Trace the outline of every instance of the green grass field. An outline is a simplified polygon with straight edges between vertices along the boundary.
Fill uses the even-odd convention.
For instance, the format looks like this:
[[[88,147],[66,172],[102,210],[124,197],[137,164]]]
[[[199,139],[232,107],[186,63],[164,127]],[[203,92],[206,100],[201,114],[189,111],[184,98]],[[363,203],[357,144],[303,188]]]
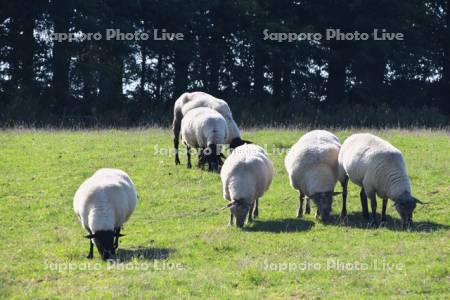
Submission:
[[[290,147],[305,131],[273,129],[244,131],[244,138],[266,146],[277,171],[272,186],[260,202],[260,219],[241,230],[227,225],[230,213],[220,210],[227,202],[223,199],[219,175],[185,167],[186,157],[181,155],[182,166],[175,166],[173,157],[165,154],[171,149],[172,133],[164,128],[126,131],[49,131],[15,130],[0,132],[0,298],[73,298],[82,296],[92,298],[232,298],[257,299],[316,298],[450,298],[449,254],[450,250],[450,135],[448,131],[370,131],[391,142],[404,153],[415,196],[430,204],[416,208],[414,230],[400,231],[400,218],[390,202],[388,208],[388,225],[378,229],[371,228],[361,219],[358,187],[351,183],[348,201],[349,223],[346,227],[335,222],[325,225],[315,221],[314,212],[301,219],[295,219],[299,195],[290,187],[284,166],[282,148]],[[119,254],[124,263],[112,264],[101,261],[97,252],[93,261],[85,258],[88,252],[88,240],[72,209],[72,198],[79,185],[97,169],[103,167],[120,168],[127,172],[135,183],[139,196],[137,208],[124,229]],[[342,202],[339,195],[333,203],[333,215],[337,218]],[[341,140],[357,130],[335,131]]]

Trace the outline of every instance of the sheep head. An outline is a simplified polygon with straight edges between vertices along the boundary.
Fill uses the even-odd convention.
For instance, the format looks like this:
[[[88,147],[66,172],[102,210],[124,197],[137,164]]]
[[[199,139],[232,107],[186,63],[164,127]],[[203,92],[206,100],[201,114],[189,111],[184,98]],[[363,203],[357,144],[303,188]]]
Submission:
[[[236,225],[241,228],[242,228],[245,222],[246,216],[247,216],[250,209],[250,205],[243,200],[242,199],[238,199],[230,202],[227,206],[227,208],[230,208],[230,212],[236,219]]]
[[[114,258],[116,254],[115,251],[116,249],[114,243],[114,239],[124,235],[118,234],[111,230],[106,231],[98,231],[93,234],[91,234],[84,237],[92,240],[96,247],[103,260],[106,260]]]
[[[213,172],[218,172],[219,170],[219,166],[223,165],[221,158],[221,154],[219,150],[219,147],[215,144],[209,144],[207,148],[203,150],[201,154],[199,156],[199,165],[201,166],[207,163],[208,165],[208,171]]]
[[[417,203],[424,204],[426,204],[418,199],[413,197],[410,193],[406,192],[405,192],[396,199],[394,199],[395,205],[395,207],[397,211],[400,215],[402,219],[402,226],[404,229],[410,227],[408,226],[412,225],[413,219],[412,220],[413,213],[416,207]]]
[[[319,217],[320,216],[321,221],[325,221],[329,220],[332,207],[332,203],[333,197],[334,196],[341,194],[341,192],[318,192],[320,193],[316,193],[310,197],[315,203],[317,207],[317,217]]]
[[[234,138],[230,143],[229,147],[233,150],[238,147],[245,144],[252,144],[252,142],[251,141],[243,140],[240,138]]]

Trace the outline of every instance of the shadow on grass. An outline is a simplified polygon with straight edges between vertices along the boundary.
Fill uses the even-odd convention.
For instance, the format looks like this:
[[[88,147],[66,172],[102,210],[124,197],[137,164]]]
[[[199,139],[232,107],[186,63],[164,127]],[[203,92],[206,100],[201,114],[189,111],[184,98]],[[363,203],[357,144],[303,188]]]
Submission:
[[[316,224],[313,222],[308,220],[300,219],[288,218],[290,219],[274,220],[265,220],[263,221],[259,220],[255,220],[254,223],[249,226],[244,227],[244,231],[255,232],[272,232],[276,233],[287,232],[293,232],[306,231],[311,229]]]
[[[347,221],[344,225],[340,220],[338,215],[334,215],[331,221],[323,224],[326,225],[342,225],[353,228],[375,230],[379,228],[379,227],[386,228],[393,231],[405,231],[402,227],[402,221],[398,218],[394,218],[389,215],[386,215],[386,221],[381,224],[382,225],[375,226],[371,223],[372,221],[372,216],[367,220],[364,218],[361,212],[353,212],[347,216]],[[450,226],[445,224],[441,224],[429,221],[422,221],[418,222],[414,222],[412,226],[407,230],[414,232],[431,232],[444,229],[449,231]],[[381,221],[381,215],[377,214],[378,216],[378,220]]]
[[[169,258],[170,254],[176,251],[175,249],[167,248],[142,247],[141,247],[136,248],[138,249],[117,249],[117,258],[122,262],[126,262],[131,260],[134,258],[150,260],[163,260]]]

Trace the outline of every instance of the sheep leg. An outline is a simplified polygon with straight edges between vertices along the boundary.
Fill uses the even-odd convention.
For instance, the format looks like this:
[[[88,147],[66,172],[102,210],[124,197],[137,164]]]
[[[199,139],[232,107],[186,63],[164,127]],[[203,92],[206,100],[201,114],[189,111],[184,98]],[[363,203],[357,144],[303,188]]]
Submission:
[[[368,220],[369,218],[368,205],[367,200],[367,196],[364,190],[364,188],[362,188],[360,194],[361,203],[362,207],[362,211],[364,219]]]
[[[234,217],[232,213],[230,213],[229,227],[230,225],[231,227],[234,223]]]
[[[372,217],[373,221],[373,225],[377,226],[378,225],[378,221],[376,211],[377,207],[376,196],[375,194],[370,196],[371,204]]]
[[[89,238],[90,248],[87,258],[89,259],[93,259],[93,253],[94,245],[91,238],[90,240]]]
[[[259,215],[258,206],[259,200],[258,197],[255,201],[255,203],[253,211],[253,218],[257,218]]]
[[[253,221],[253,217],[252,217],[254,206],[255,208],[255,203],[253,202],[250,206],[250,208],[248,214],[248,224],[252,223]]]
[[[191,159],[191,147],[187,146],[187,157],[188,161],[187,164],[187,168],[192,168]]]
[[[299,202],[299,206],[297,216],[297,218],[301,218],[303,215],[303,210],[304,196],[305,196],[300,190]]]
[[[386,212],[388,201],[388,200],[386,197],[384,200],[383,198],[382,214],[382,222],[386,222]]]
[[[203,168],[203,165],[201,163],[202,154],[204,150],[203,148],[199,148],[198,153],[198,162],[197,167],[199,168]]]
[[[117,249],[119,245],[119,236],[121,229],[120,227],[119,227],[115,229],[115,234],[116,234],[114,242],[114,248]]]
[[[181,112],[176,111],[174,114],[173,127],[174,138],[173,143],[174,141],[175,155],[175,164],[178,165],[180,164],[179,156],[178,152],[179,148],[179,138],[181,127],[181,122],[182,116]]]
[[[306,207],[305,212],[306,214],[310,214],[311,212],[311,199],[308,197],[307,196],[306,203]]]
[[[342,194],[342,202],[341,219],[344,219],[347,215],[347,210],[346,205],[347,197],[348,181],[349,179],[347,175],[344,180],[341,183],[343,191]]]

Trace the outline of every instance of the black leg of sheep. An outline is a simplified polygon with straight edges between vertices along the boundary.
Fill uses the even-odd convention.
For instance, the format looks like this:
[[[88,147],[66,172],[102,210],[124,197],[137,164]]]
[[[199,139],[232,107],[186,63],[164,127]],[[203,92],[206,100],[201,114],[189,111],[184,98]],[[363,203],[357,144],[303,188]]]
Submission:
[[[372,223],[374,226],[378,226],[378,220],[376,212],[377,207],[376,196],[375,194],[370,196],[371,203],[372,219],[373,219]]]
[[[386,222],[386,212],[388,201],[388,200],[386,197],[384,200],[383,198],[382,214],[382,222]]]
[[[369,218],[368,205],[367,200],[367,196],[363,188],[362,187],[360,194],[361,203],[362,207],[362,212],[364,219],[368,220]]]
[[[258,205],[259,201],[258,197],[255,201],[255,203],[253,211],[253,218],[258,218],[259,214]]]
[[[187,157],[188,161],[187,164],[187,168],[192,168],[191,159],[191,148],[189,147],[187,147]]]
[[[297,216],[297,218],[302,218],[303,214],[303,207],[305,195],[300,191],[299,200],[299,206]]]

